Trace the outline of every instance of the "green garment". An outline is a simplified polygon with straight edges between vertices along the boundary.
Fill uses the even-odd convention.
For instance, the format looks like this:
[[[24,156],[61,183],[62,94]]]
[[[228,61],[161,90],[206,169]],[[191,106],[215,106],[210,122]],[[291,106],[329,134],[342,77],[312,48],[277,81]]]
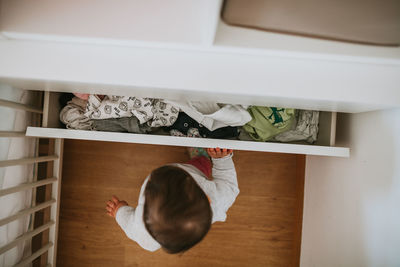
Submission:
[[[255,106],[250,106],[247,111],[252,115],[252,120],[242,127],[249,134],[252,139],[259,141],[265,141],[269,140],[278,134],[290,129],[295,118],[295,109],[269,107]]]

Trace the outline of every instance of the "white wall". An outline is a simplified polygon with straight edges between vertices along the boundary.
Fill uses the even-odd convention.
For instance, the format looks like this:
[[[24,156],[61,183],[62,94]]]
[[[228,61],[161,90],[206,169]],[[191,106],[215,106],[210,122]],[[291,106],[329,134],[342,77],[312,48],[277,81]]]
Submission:
[[[312,266],[400,266],[400,109],[345,115],[340,118],[338,128],[347,130],[338,131],[338,138],[350,143],[350,159],[307,156],[306,170],[301,266],[305,267]]]

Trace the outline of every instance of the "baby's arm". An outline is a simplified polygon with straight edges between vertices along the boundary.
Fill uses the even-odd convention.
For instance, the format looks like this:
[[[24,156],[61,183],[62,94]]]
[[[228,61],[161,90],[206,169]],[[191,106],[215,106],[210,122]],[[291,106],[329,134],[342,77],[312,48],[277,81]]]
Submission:
[[[129,238],[133,239],[133,238],[130,227],[128,226],[133,225],[133,221],[135,220],[135,209],[127,205],[129,204],[125,201],[121,201],[115,196],[113,196],[112,199],[107,202],[107,208],[106,206],[107,213],[109,216],[114,217],[119,225]]]
[[[106,209],[108,214],[112,217],[114,217],[119,225],[125,233],[127,237],[138,243],[140,246],[149,251],[153,251],[158,250],[160,246],[150,235],[145,228],[144,223],[138,223],[138,218],[135,217],[140,217],[143,211],[143,205],[139,205],[135,208],[131,207],[124,201],[119,201],[118,197],[113,196],[112,200],[108,201]]]
[[[231,150],[215,148],[216,149],[207,149],[208,154],[211,156],[213,163],[212,174],[216,188],[218,201],[222,201],[219,203],[225,212],[231,207],[239,193],[239,191],[236,171],[232,157],[233,155]]]
[[[108,201],[107,204],[106,208],[107,212],[108,215],[115,218],[116,216],[116,214],[119,208],[123,206],[128,206],[128,203],[125,201],[124,200],[120,201],[117,197],[113,195],[111,200]]]

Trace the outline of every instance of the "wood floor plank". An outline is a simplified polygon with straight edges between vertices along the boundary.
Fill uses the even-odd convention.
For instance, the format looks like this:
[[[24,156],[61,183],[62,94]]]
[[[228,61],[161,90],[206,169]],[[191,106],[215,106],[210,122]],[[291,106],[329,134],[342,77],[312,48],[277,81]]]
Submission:
[[[301,231],[301,220],[304,184],[304,156],[284,154],[241,151],[235,151],[234,159],[238,174],[240,193],[236,201],[229,211],[227,221],[223,223],[215,223],[205,239],[195,247],[181,255],[170,255],[160,250],[153,253],[144,250],[134,242],[128,239],[113,219],[105,215],[105,203],[114,193],[135,207],[143,180],[155,168],[168,163],[185,162],[188,158],[185,147],[174,147],[72,140],[66,140],[64,151],[63,185],[62,184],[57,266],[232,266],[298,266],[300,253]]]

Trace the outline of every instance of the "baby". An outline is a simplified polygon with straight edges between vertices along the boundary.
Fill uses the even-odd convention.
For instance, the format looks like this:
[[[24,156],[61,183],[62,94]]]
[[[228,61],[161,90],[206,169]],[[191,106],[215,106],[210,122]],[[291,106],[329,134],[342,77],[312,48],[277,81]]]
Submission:
[[[129,238],[135,241],[146,250],[154,251],[160,248],[171,254],[186,251],[201,241],[210,229],[212,223],[226,220],[226,212],[233,204],[239,192],[236,173],[232,157],[232,150],[214,148],[216,149],[207,149],[207,153],[202,149],[191,149],[192,159],[185,164],[169,164],[155,169],[145,180],[141,188],[137,208],[130,207],[126,201],[120,201],[115,195],[107,204],[106,210],[109,215],[115,218],[117,222]]]

